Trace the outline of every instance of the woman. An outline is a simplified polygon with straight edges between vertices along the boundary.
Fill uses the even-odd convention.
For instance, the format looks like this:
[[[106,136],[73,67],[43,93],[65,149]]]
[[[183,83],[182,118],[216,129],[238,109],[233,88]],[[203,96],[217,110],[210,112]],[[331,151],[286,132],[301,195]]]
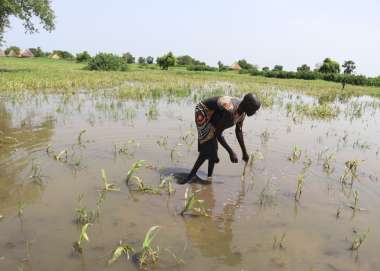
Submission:
[[[248,92],[242,100],[236,97],[224,96],[218,96],[209,98],[200,102],[195,109],[195,120],[198,131],[198,147],[199,155],[191,171],[186,179],[179,180],[177,183],[184,184],[192,180],[205,160],[209,160],[208,169],[208,181],[211,181],[215,163],[220,162],[217,154],[218,146],[218,141],[228,152],[232,163],[237,163],[238,160],[236,155],[224,138],[223,131],[226,129],[236,125],[235,133],[243,154],[242,159],[248,163],[249,157],[244,142],[242,128],[245,116],[252,116],[261,106],[260,102],[254,94]]]

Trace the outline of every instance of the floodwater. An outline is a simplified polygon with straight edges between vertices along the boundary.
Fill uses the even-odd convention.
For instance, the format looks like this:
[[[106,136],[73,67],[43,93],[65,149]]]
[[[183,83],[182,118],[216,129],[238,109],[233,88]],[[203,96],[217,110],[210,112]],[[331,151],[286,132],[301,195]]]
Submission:
[[[288,101],[314,103],[314,98],[296,96],[288,93],[278,96],[273,107],[264,108],[251,118],[247,118],[244,125],[245,141],[249,152],[256,153],[255,160],[242,179],[244,163],[232,164],[225,150],[219,147],[220,163],[216,165],[213,185],[174,185],[175,194],[169,196],[164,189],[160,195],[141,192],[128,188],[125,182],[128,170],[136,160],[145,159],[147,165],[134,173],[148,185],[159,187],[161,171],[185,172],[190,169],[197,156],[196,132],[193,121],[194,99],[164,97],[158,100],[135,101],[119,100],[103,95],[80,93],[74,95],[62,94],[33,94],[25,92],[18,95],[2,94],[0,101],[0,240],[0,270],[137,270],[136,265],[125,257],[107,267],[107,263],[120,240],[139,250],[149,227],[156,225],[160,226],[152,247],[159,247],[159,259],[155,266],[147,269],[162,270],[319,270],[327,271],[380,270],[380,260],[377,249],[380,242],[380,216],[379,153],[380,116],[378,109],[379,101],[367,97],[353,98],[345,103],[335,102],[341,109],[341,114],[333,120],[298,118],[287,114],[284,104]],[[101,169],[105,170],[109,182],[116,185],[121,191],[107,192],[98,219],[91,224],[88,231],[89,242],[82,242],[83,254],[79,255],[73,251],[72,245],[79,237],[82,226],[75,223],[75,209],[83,205],[89,210],[95,209],[102,185]],[[186,187],[198,192],[198,198],[203,200],[209,216],[179,215],[184,203]],[[345,161],[354,159],[361,160],[353,185],[342,185],[340,178],[345,170]],[[241,153],[232,128],[224,133],[240,159]],[[304,183],[299,201],[295,201],[297,178],[304,171]],[[295,145],[303,151],[299,161],[288,160]],[[355,236],[362,236],[362,244],[357,251],[350,250]],[[323,163],[330,154],[331,173],[324,170]],[[53,157],[67,150],[58,161]],[[353,210],[357,190],[357,211]],[[310,167],[304,166],[309,161],[313,162]]]

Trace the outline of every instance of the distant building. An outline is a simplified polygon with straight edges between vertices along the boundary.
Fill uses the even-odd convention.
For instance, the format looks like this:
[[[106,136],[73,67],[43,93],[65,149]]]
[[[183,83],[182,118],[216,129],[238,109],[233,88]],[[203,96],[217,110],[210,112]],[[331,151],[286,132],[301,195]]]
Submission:
[[[235,70],[241,70],[242,69],[238,63],[235,63],[231,65],[230,68],[230,69]]]
[[[49,58],[54,59],[60,59],[61,57],[57,54],[53,54],[49,56]]]
[[[33,57],[34,56],[32,52],[28,49],[25,49],[23,52],[22,50],[21,57]]]
[[[17,57],[20,55],[18,54],[13,50],[11,50],[8,54],[7,56],[10,57]]]
[[[0,57],[2,57],[6,56],[5,52],[4,51],[0,49]]]

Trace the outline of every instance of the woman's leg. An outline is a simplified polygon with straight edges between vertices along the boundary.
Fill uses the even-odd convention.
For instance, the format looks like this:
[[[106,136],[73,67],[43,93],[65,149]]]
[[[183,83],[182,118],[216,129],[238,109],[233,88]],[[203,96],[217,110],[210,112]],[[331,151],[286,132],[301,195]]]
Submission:
[[[210,160],[209,158],[208,169],[208,177],[212,177],[214,168],[215,162],[214,160]]]
[[[202,165],[206,159],[205,157],[200,154],[197,159],[191,171],[187,177],[188,178],[178,181],[179,184],[184,184],[190,181],[196,174],[199,169]]]

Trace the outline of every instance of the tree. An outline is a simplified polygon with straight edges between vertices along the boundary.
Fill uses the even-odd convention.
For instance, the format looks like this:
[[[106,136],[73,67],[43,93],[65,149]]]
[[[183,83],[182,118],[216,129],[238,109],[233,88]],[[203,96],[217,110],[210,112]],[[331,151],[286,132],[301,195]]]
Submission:
[[[123,58],[125,59],[128,64],[132,64],[135,63],[135,57],[130,53],[128,52],[123,54]]]
[[[275,65],[273,69],[273,71],[283,71],[283,66],[281,65]]]
[[[184,66],[188,66],[193,64],[193,59],[192,57],[188,55],[183,55],[185,56],[181,56],[177,57],[177,65]]]
[[[351,60],[348,60],[347,62],[346,60],[342,66],[344,69],[344,74],[350,74],[354,73],[354,71],[356,68],[355,62]]]
[[[105,53],[100,53],[95,56],[95,57],[91,58],[87,66],[87,69],[91,70],[112,71],[125,71],[127,70],[127,66],[126,59],[122,57],[113,54]]]
[[[311,70],[310,66],[309,66],[305,64],[301,65],[303,66],[297,67],[297,72],[310,72]]]
[[[244,59],[242,59],[237,62],[239,66],[243,69],[248,70],[250,70],[254,68],[254,65],[253,65],[249,63]]]
[[[40,47],[36,47],[38,48],[29,48],[29,49],[32,53],[34,56],[35,57],[44,57],[45,55],[45,54]]]
[[[173,52],[170,52],[160,57],[158,57],[156,61],[159,66],[164,70],[169,70],[167,69],[171,66],[174,66],[176,62],[176,58],[175,57],[172,53]]]
[[[86,51],[84,51],[82,52],[77,54],[76,57],[76,62],[87,62],[91,59],[91,55]]]
[[[270,68],[266,66],[262,68],[262,71],[267,72],[271,69]]]
[[[139,57],[138,60],[138,64],[142,64],[140,65],[146,64],[146,59],[143,57]]]
[[[37,18],[45,30],[50,31],[54,30],[54,21],[55,17],[54,12],[51,7],[51,3],[50,0],[0,0],[0,46],[4,41],[4,37],[3,35],[6,29],[10,27],[10,22],[9,18],[12,16],[19,18],[22,22],[25,29],[27,33],[33,33],[38,32],[38,28],[35,24]]]
[[[147,64],[153,64],[154,60],[155,59],[151,56],[148,56],[146,59]]]
[[[334,61],[329,58],[326,58],[323,62],[321,66],[319,67],[318,71],[322,73],[340,73],[340,66],[338,62]]]
[[[217,65],[218,63],[218,69],[221,73],[221,71],[225,71],[228,70],[228,67],[224,65],[221,61],[218,61]]]
[[[20,54],[21,50],[19,47],[15,46],[11,46],[6,49],[5,50],[5,54],[7,55],[12,51],[13,51],[18,55]]]

